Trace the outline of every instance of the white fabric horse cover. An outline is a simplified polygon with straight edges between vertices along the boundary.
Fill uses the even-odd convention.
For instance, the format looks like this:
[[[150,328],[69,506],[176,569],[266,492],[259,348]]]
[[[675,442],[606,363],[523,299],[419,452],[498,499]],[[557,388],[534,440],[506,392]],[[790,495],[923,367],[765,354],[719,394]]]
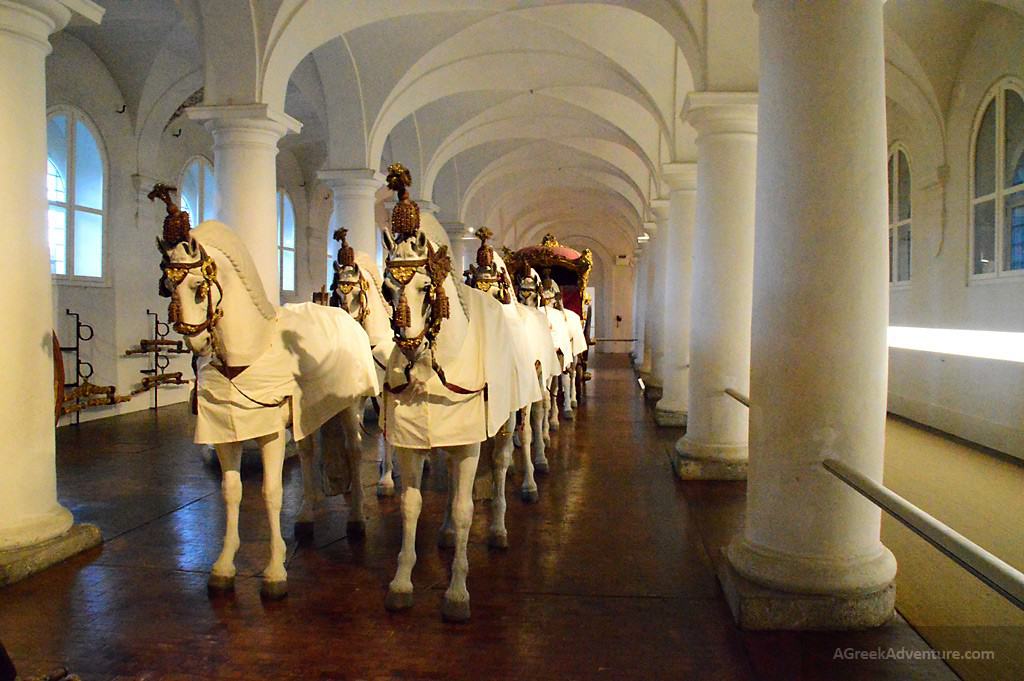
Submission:
[[[371,355],[367,351],[369,341],[363,328],[343,310],[309,303],[285,305],[277,310],[277,332],[269,349],[231,381],[206,358],[200,362],[197,385],[199,410],[195,433],[195,443],[212,444],[242,441],[268,435],[280,430],[283,418],[291,422],[294,438],[299,441],[314,432],[326,421],[359,399],[379,393],[379,386]]]
[[[493,297],[457,282],[459,294],[468,316],[468,329],[461,347],[438,350],[435,358],[449,383],[473,392],[467,395],[459,394],[445,387],[427,362],[417,362],[412,375],[414,383],[399,393],[384,392],[384,434],[392,446],[417,449],[457,446],[481,442],[497,433],[515,408],[516,390],[513,386],[514,364],[510,326],[500,304]],[[385,374],[387,385],[393,388],[406,384],[404,371],[407,361],[399,349],[392,351]],[[451,299],[453,308],[461,302]],[[486,383],[486,395],[482,389]]]
[[[569,332],[573,357],[578,356],[585,352],[588,348],[587,340],[584,334],[583,326],[581,317],[572,310],[563,308],[563,312],[566,319],[567,328]]]

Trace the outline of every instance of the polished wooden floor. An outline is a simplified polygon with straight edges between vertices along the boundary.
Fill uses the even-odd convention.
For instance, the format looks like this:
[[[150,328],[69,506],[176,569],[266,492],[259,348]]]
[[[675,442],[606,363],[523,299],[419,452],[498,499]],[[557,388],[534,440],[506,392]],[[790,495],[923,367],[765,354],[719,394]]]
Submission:
[[[473,618],[467,625],[445,625],[438,614],[452,553],[436,548],[435,539],[444,496],[436,479],[426,497],[417,546],[419,560],[413,575],[418,597],[412,611],[395,615],[383,610],[384,593],[395,566],[402,528],[397,499],[368,498],[366,538],[357,542],[345,538],[346,502],[337,497],[318,526],[313,544],[298,546],[289,529],[301,495],[297,460],[286,463],[285,518],[290,594],[283,602],[261,603],[257,573],[265,559],[265,520],[259,488],[259,465],[245,467],[238,583],[234,597],[210,599],[205,592],[206,574],[218,551],[223,525],[218,473],[190,442],[191,421],[181,406],[64,428],[58,435],[58,492],[78,520],[97,523],[107,539],[102,547],[0,591],[0,638],[25,676],[65,663],[87,681],[124,679],[709,679],[839,680],[844,679],[954,679],[941,662],[836,660],[837,648],[927,650],[927,645],[900,617],[879,630],[841,634],[747,633],[736,630],[713,574],[714,533],[734,523],[735,514],[715,514],[735,504],[736,484],[681,484],[672,475],[666,448],[680,432],[655,428],[624,357],[605,356],[598,363],[578,420],[553,436],[550,475],[541,479],[541,503],[529,507],[509,492],[510,550],[496,551],[486,548],[486,507],[478,503],[469,552]],[[376,446],[371,439],[365,453],[367,471],[375,471]]]

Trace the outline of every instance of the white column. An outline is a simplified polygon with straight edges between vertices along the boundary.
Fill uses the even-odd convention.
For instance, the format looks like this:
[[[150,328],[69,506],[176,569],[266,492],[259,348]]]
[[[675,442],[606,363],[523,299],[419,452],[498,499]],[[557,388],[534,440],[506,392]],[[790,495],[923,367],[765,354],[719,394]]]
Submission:
[[[289,132],[299,132],[302,124],[282,112],[272,112],[266,104],[191,107],[186,113],[193,120],[203,121],[214,138],[214,169],[218,195],[217,219],[225,223],[241,237],[252,256],[270,300],[277,301],[280,294],[280,278],[278,268],[278,238],[276,158],[279,140]]]
[[[664,166],[662,176],[670,191],[669,218],[664,245],[666,268],[662,367],[663,381],[663,394],[655,409],[655,421],[662,426],[685,426],[687,422],[689,346],[690,334],[690,304],[692,285],[693,236],[696,210],[697,163],[673,163]]]
[[[676,468],[681,477],[691,479],[733,479],[745,477],[747,455],[748,409],[724,393],[727,387],[746,394],[749,386],[750,329],[752,294],[757,125],[757,94],[751,93],[700,92],[688,95],[682,114],[698,132],[698,179],[690,336],[690,361],[687,433],[677,444]]]
[[[49,35],[65,26],[73,13],[64,3],[48,0],[0,2],[0,90],[0,137],[4,147],[0,169],[0,209],[4,249],[9,256],[0,293],[0,308],[5,314],[4,341],[0,346],[0,364],[4,369],[4,385],[0,400],[0,551],[34,545],[66,533],[73,524],[72,514],[57,501],[55,454],[53,363],[51,347],[52,298],[47,231],[46,166],[47,151],[45,60],[51,49]],[[98,23],[104,11],[89,1],[76,6],[87,18]],[[0,586],[7,579],[0,571]]]
[[[668,237],[669,201],[665,199],[655,199],[650,202],[651,213],[655,219],[657,238],[656,248],[652,251],[654,266],[651,289],[648,294],[647,304],[649,308],[651,357],[650,372],[647,381],[648,389],[645,397],[655,401],[661,398],[664,375],[665,319],[664,314],[667,274],[669,264],[665,245]]]
[[[442,226],[449,238],[451,246],[451,252],[450,256],[453,264],[453,270],[461,281],[463,272],[468,266],[467,261],[475,261],[475,250],[467,249],[467,242],[464,237],[466,236],[466,229],[463,222],[443,222]]]
[[[632,322],[633,338],[637,339],[633,342],[633,365],[638,371],[642,369],[645,343],[644,339],[645,321],[645,314],[643,309],[644,289],[646,278],[647,242],[640,242],[635,250],[633,293],[633,317]]]
[[[380,174],[370,169],[332,169],[319,171],[318,176],[333,192],[335,224],[338,228],[348,228],[347,240],[354,249],[368,254],[372,258],[376,258],[377,242],[377,228],[375,214],[375,193],[385,184]]]
[[[801,3],[767,2],[760,3],[761,95],[751,396],[751,446],[745,531],[728,550],[729,561],[743,577],[784,592],[825,595],[826,610],[807,626],[867,626],[880,624],[892,613],[895,559],[880,541],[880,510],[822,469],[821,460],[835,458],[877,480],[882,480],[886,402],[888,293],[886,220],[886,136],[882,0],[852,0],[844,2]]]
[[[644,222],[643,227],[644,231],[649,235],[649,239],[645,247],[642,289],[643,296],[639,302],[639,308],[642,312],[643,334],[642,356],[641,365],[639,370],[645,382],[649,380],[653,365],[654,331],[652,318],[655,313],[650,301],[654,288],[655,271],[657,266],[658,230],[655,222]]]

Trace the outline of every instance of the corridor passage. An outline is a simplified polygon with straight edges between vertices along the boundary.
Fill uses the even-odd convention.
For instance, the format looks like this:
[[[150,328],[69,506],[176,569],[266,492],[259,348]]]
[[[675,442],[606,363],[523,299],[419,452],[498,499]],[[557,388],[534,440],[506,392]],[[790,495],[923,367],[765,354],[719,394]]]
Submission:
[[[301,478],[297,458],[287,461],[283,524],[289,549],[289,596],[281,602],[261,603],[257,574],[266,558],[265,525],[257,455],[244,467],[238,583],[233,597],[209,599],[205,588],[208,571],[219,550],[223,523],[218,471],[191,442],[191,419],[183,405],[65,428],[58,432],[59,496],[80,521],[98,523],[107,541],[99,548],[0,591],[0,637],[25,677],[64,663],[87,681],[118,679],[673,679],[955,679],[941,661],[856,661],[835,659],[837,649],[873,650],[880,646],[925,651],[928,645],[899,618],[880,630],[854,633],[752,634],[735,629],[691,508],[702,500],[673,477],[666,448],[680,432],[655,427],[624,356],[599,356],[577,419],[552,435],[550,474],[539,479],[541,501],[532,507],[518,500],[518,475],[510,480],[508,524],[511,549],[497,552],[486,547],[487,504],[477,503],[469,554],[472,620],[466,625],[445,625],[438,614],[452,553],[435,547],[444,495],[437,470],[431,471],[417,543],[416,606],[396,616],[383,608],[386,587],[395,567],[402,529],[398,497],[378,500],[373,494],[379,437],[368,437],[364,461],[368,497],[366,538],[355,542],[344,537],[347,506],[342,498],[332,498],[311,545],[297,545],[290,530],[300,499]]]

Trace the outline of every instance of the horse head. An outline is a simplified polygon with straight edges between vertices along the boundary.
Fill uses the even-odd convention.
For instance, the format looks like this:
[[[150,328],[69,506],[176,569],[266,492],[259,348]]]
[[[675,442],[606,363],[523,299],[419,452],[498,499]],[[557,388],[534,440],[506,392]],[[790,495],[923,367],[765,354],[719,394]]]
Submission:
[[[550,270],[545,269],[540,289],[541,297],[541,304],[546,307],[551,307],[561,310],[562,306],[561,298],[562,298],[560,287],[551,276]]]
[[[335,307],[339,307],[347,312],[362,325],[370,311],[369,290],[369,282],[356,262],[354,250],[347,242],[348,229],[340,228],[334,232],[334,238],[341,243],[334,264],[334,275],[331,286],[330,304]]]
[[[510,304],[512,300],[512,284],[503,260],[494,251],[486,242],[494,235],[487,227],[482,227],[476,231],[476,236],[480,239],[481,243],[476,255],[476,262],[469,267],[466,274],[466,284],[490,295],[503,304]]]
[[[391,213],[392,232],[384,232],[384,242],[388,252],[383,285],[384,296],[394,309],[391,319],[394,340],[408,360],[413,361],[428,347],[433,346],[444,320],[450,316],[450,301],[445,289],[452,267],[447,246],[437,247],[420,228],[418,205],[408,197],[407,189],[411,182],[408,171],[399,163],[389,167],[388,186],[398,194],[399,200]]]
[[[541,307],[541,280],[540,276],[532,267],[518,275],[515,284],[516,294],[520,303],[528,307],[537,308]]]
[[[173,187],[158,183],[148,196],[151,200],[160,198],[167,207],[162,238],[156,240],[162,256],[160,294],[171,299],[168,310],[168,319],[175,331],[184,336],[189,349],[196,354],[216,357],[222,366],[248,366],[268,348],[276,311],[267,298],[250,255],[236,235],[222,223],[208,221],[192,230],[188,213],[179,209],[172,199]]]

